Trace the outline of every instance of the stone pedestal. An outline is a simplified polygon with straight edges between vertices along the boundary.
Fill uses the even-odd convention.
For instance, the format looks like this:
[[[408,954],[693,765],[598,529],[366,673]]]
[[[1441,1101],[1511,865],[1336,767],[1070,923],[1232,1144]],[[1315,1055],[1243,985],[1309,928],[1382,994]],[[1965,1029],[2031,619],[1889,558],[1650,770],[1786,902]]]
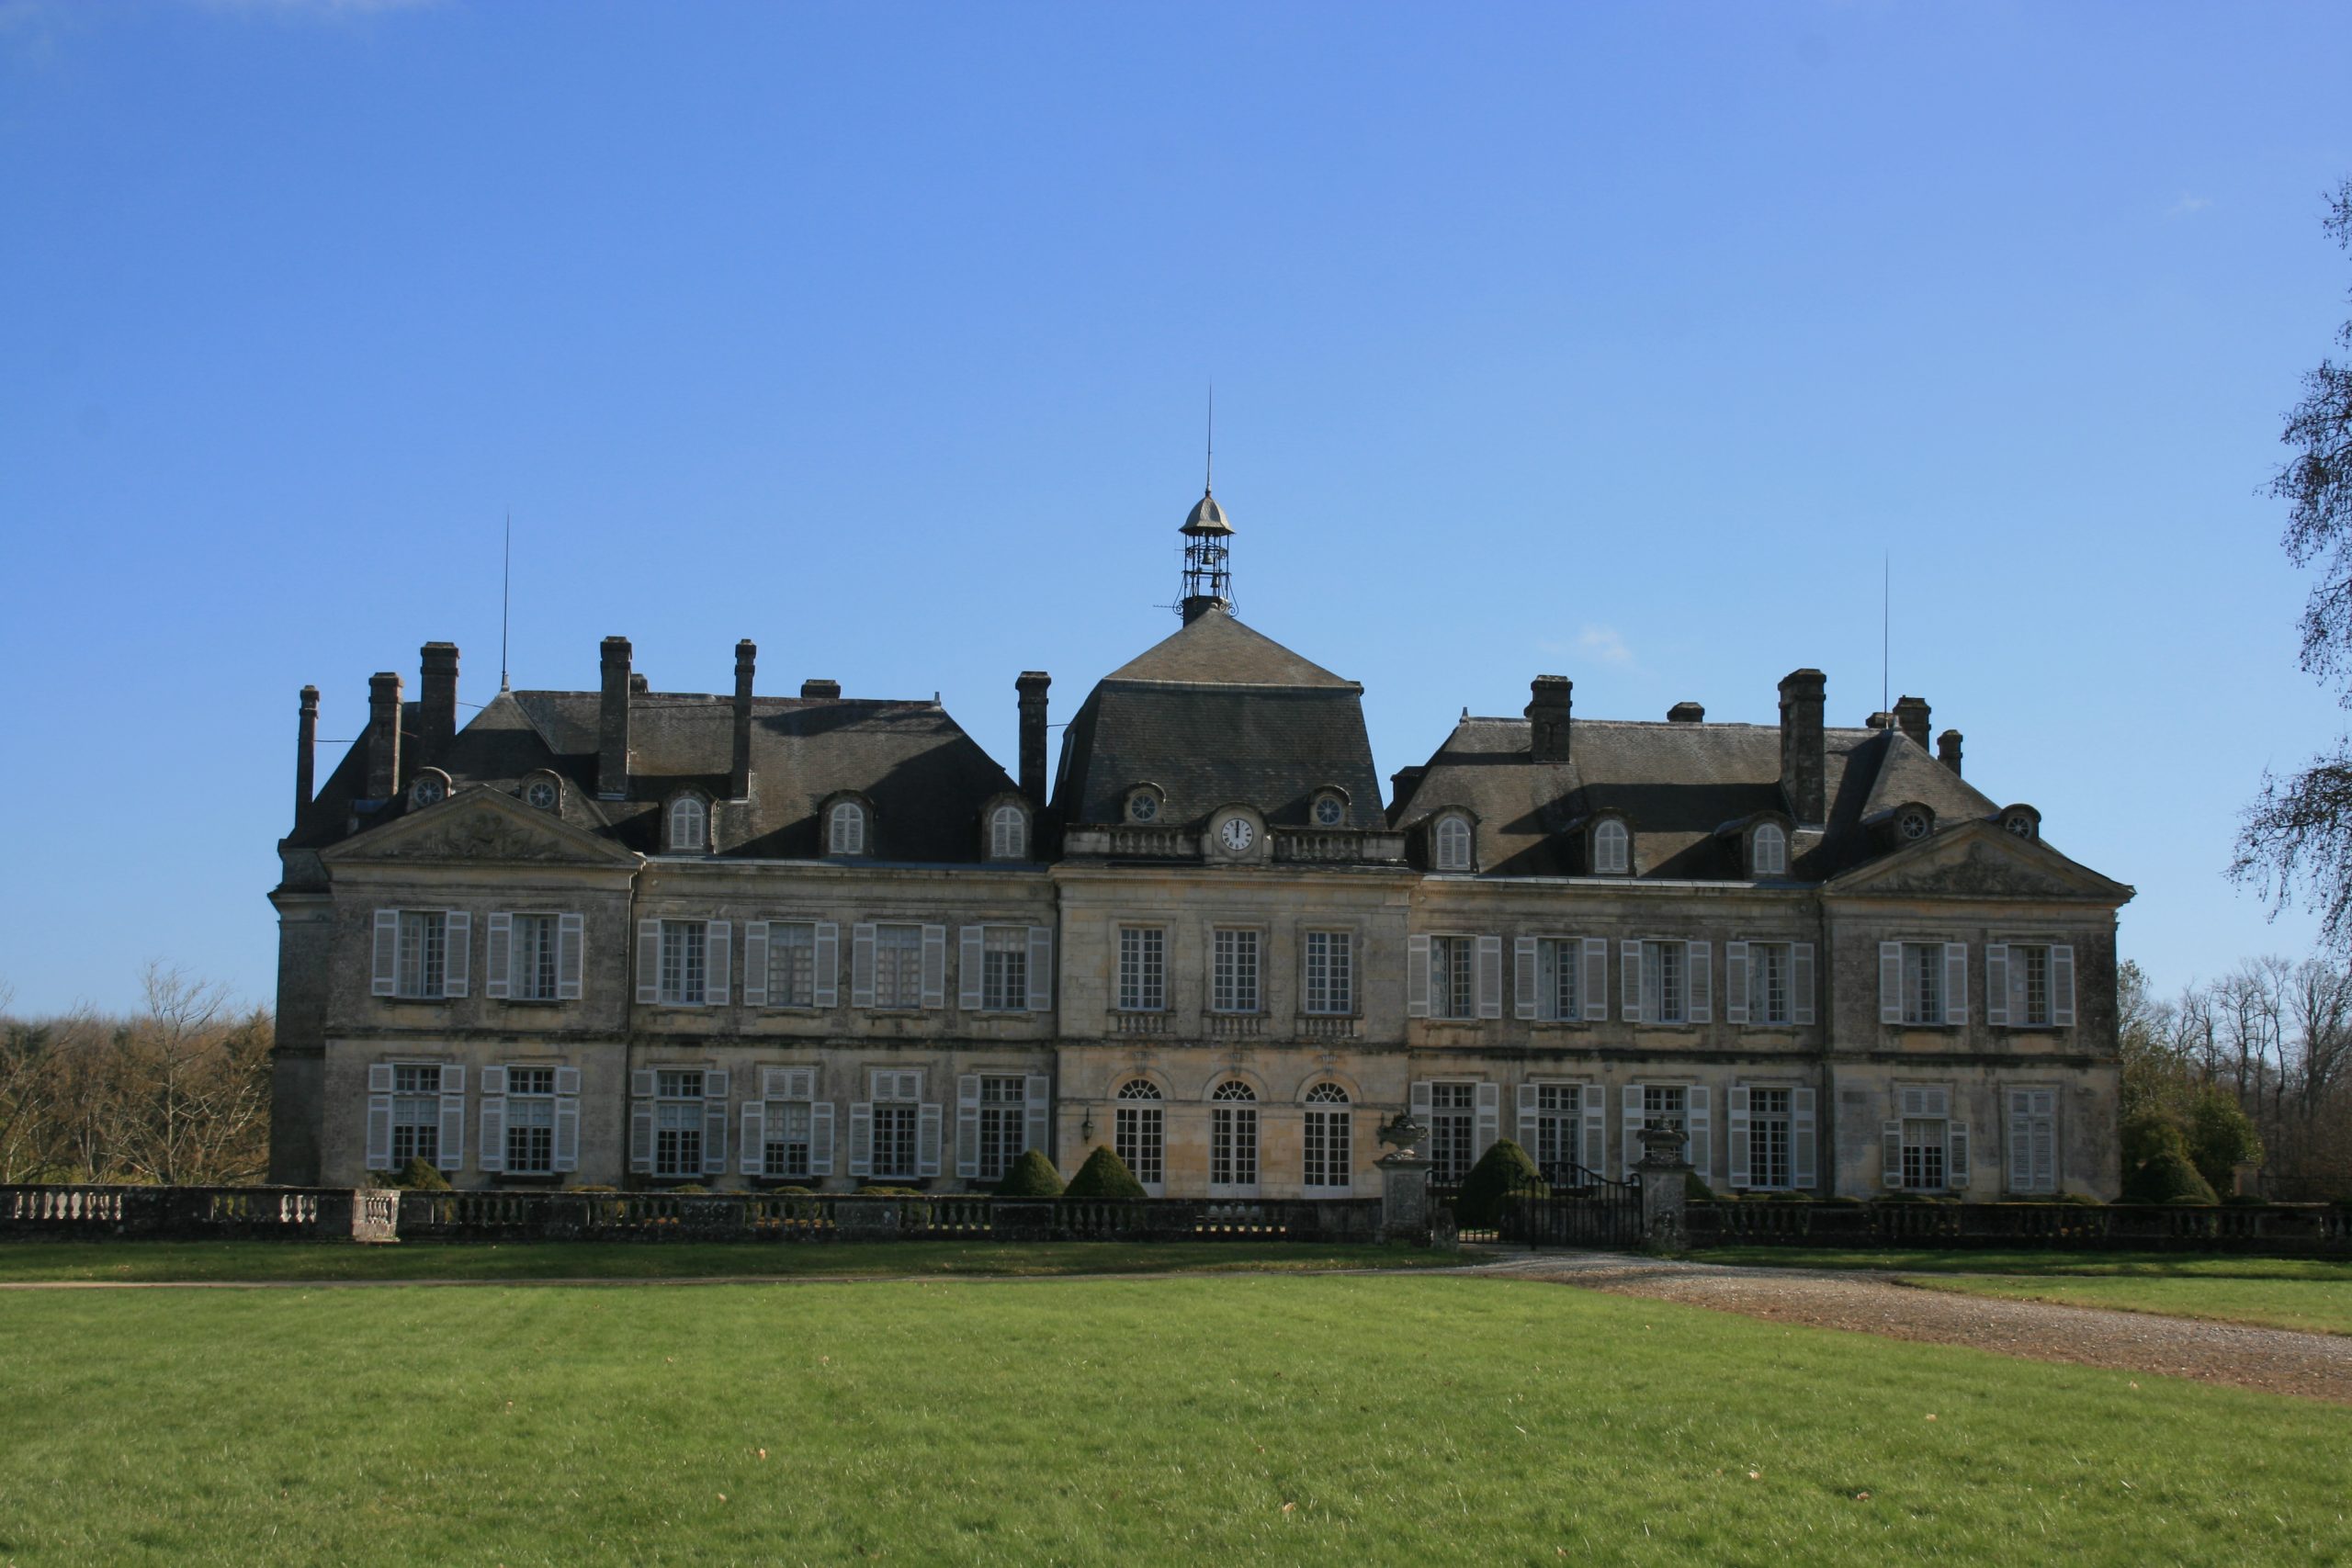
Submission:
[[[317,1235],[322,1239],[346,1239],[356,1242],[376,1244],[397,1243],[401,1192],[397,1190],[367,1188],[322,1192],[318,1199]]]
[[[1410,1151],[1398,1151],[1375,1161],[1382,1177],[1383,1221],[1382,1238],[1427,1246],[1432,1239],[1431,1162]]]
[[[1640,1179],[1645,1250],[1655,1252],[1678,1252],[1686,1249],[1688,1238],[1685,1216],[1688,1178],[1693,1168],[1683,1156],[1683,1134],[1671,1129],[1645,1128],[1640,1134],[1643,1155],[1636,1167]]]

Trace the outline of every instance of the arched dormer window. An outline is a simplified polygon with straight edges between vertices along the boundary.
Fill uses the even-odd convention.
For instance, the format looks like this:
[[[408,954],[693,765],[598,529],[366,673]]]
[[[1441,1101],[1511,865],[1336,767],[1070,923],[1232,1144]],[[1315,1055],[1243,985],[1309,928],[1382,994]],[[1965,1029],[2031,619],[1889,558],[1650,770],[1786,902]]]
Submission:
[[[1767,822],[1758,826],[1750,838],[1751,875],[1760,878],[1785,875],[1787,871],[1787,839],[1785,829],[1777,823]]]
[[[705,802],[696,795],[684,795],[675,798],[668,807],[666,844],[670,852],[707,853],[708,842],[708,812]]]
[[[867,852],[867,822],[865,808],[856,801],[842,800],[835,803],[827,814],[827,854],[835,856],[862,855]]]
[[[989,816],[989,858],[992,860],[1015,861],[1027,859],[1028,815],[1017,805],[1007,803],[996,807]]]
[[[419,771],[412,784],[410,793],[412,807],[422,808],[435,805],[447,798],[451,792],[451,781],[448,774],[437,768],[425,768]]]
[[[1435,827],[1433,837],[1433,863],[1435,869],[1443,872],[1467,872],[1473,868],[1473,837],[1470,823],[1460,815],[1447,815],[1440,818]]]
[[[1612,818],[1601,820],[1594,829],[1592,840],[1592,869],[1595,874],[1612,875],[1631,874],[1630,832],[1623,822]]]

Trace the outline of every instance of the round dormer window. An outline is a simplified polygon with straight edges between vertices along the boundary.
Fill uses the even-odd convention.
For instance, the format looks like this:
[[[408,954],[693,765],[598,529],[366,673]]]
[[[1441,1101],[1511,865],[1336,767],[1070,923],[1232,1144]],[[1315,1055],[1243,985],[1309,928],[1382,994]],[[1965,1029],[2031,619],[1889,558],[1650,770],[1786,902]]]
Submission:
[[[1900,837],[1906,840],[1915,840],[1926,838],[1931,829],[1931,821],[1926,811],[1915,808],[1903,811],[1897,818],[1896,825]]]
[[[447,797],[449,791],[449,782],[446,775],[435,770],[428,770],[418,776],[413,783],[411,795],[412,805],[416,807],[425,807],[437,804]]]
[[[2022,813],[2015,813],[2005,818],[2003,825],[2006,830],[2012,835],[2026,840],[2034,838],[2034,825],[2030,818]]]
[[[1331,829],[1340,827],[1345,818],[1345,806],[1336,795],[1325,795],[1316,800],[1313,807],[1313,819],[1318,827]]]
[[[1159,802],[1156,796],[1146,791],[1138,791],[1128,798],[1127,814],[1131,820],[1139,823],[1149,823],[1156,820],[1159,809]]]
[[[551,779],[541,777],[529,780],[525,788],[524,796],[526,803],[534,808],[551,811],[556,809],[560,803],[560,794],[559,784]]]

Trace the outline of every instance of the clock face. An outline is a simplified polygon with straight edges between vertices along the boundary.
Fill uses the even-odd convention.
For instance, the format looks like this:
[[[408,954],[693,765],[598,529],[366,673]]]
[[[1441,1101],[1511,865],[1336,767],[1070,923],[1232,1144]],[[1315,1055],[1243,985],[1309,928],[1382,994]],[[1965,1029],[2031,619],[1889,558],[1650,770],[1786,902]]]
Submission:
[[[1228,851],[1238,853],[1248,850],[1254,840],[1255,833],[1253,825],[1245,818],[1228,818],[1222,825],[1219,830],[1220,840]]]
[[[1337,827],[1343,818],[1343,808],[1340,801],[1333,797],[1326,796],[1317,802],[1314,812],[1317,822],[1324,827]]]

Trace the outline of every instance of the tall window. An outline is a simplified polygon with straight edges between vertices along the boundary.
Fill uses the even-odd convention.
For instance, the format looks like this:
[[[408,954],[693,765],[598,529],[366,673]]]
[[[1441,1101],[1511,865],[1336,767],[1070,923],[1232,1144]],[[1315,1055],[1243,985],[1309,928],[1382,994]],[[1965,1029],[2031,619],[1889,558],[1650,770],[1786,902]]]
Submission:
[[[396,995],[405,998],[439,998],[445,995],[447,954],[447,914],[439,910],[401,910],[399,915]]]
[[[988,1181],[1001,1180],[1026,1147],[1026,1113],[1024,1079],[1020,1076],[983,1076],[979,1082],[979,1179]]]
[[[1019,1010],[1027,1008],[1028,931],[1026,928],[989,926],[983,931],[981,1004],[984,1010]]]
[[[1627,874],[1630,867],[1630,837],[1623,824],[1613,819],[1605,819],[1596,828],[1593,838],[1594,871],[1600,874]]]
[[[1890,1137],[1899,1135],[1899,1150],[1891,1146],[1883,1150],[1883,1159],[1897,1171],[1900,1179],[1888,1183],[1908,1190],[1942,1191],[1951,1187],[1966,1163],[1962,1145],[1963,1135],[1951,1118],[1951,1089],[1944,1086],[1910,1086],[1897,1088],[1894,1105],[1900,1121],[1890,1127]]]
[[[1475,940],[1467,936],[1432,936],[1430,945],[1430,1016],[1452,1019],[1469,1019],[1476,1014],[1474,976]]]
[[[1645,990],[1642,1017],[1649,1022],[1678,1023],[1688,1019],[1688,945],[1679,940],[1644,942],[1643,979]]]
[[[1783,942],[1752,942],[1747,947],[1749,968],[1748,1021],[1758,1024],[1786,1025],[1792,1021],[1791,945]]]
[[[875,928],[875,1008],[917,1010],[922,1002],[922,932],[920,924],[881,924]]]
[[[1251,929],[1218,928],[1213,933],[1212,1010],[1224,1013],[1254,1013],[1261,1010],[1260,982],[1260,932]]]
[[[1137,1180],[1148,1187],[1159,1187],[1164,1177],[1164,1111],[1159,1089],[1148,1080],[1138,1078],[1126,1081],[1117,1091],[1114,1122],[1114,1150]]]
[[[804,1179],[812,1175],[813,1105],[807,1100],[767,1100],[763,1121],[763,1174],[769,1179]]]
[[[2015,976],[2012,980],[2012,1023],[2028,1027],[2050,1027],[2053,1021],[2051,958],[2049,946],[2009,944],[2008,960]]]
[[[871,1174],[875,1178],[911,1179],[918,1175],[918,1138],[919,1101],[906,1097],[911,1089],[919,1091],[920,1075],[909,1073],[877,1074],[882,1082],[876,1087],[888,1090],[894,1098],[884,1099],[879,1092],[871,1106],[872,1148]]]
[[[997,807],[990,816],[989,856],[997,860],[1019,860],[1026,857],[1026,816],[1019,807],[1008,804]]]
[[[866,838],[865,814],[862,807],[854,801],[841,801],[831,807],[828,818],[828,853],[831,855],[858,855],[865,852]]]
[[[1472,831],[1467,820],[1455,815],[1440,818],[1436,832],[1436,869],[1442,871],[1469,871],[1472,865]]]
[[[1545,1021],[1570,1021],[1580,1020],[1584,1014],[1581,954],[1582,942],[1575,938],[1547,938],[1538,941],[1538,976],[1537,996],[1538,1016]]]
[[[1161,928],[1127,926],[1119,929],[1118,1010],[1125,1011],[1163,1011],[1166,1008],[1165,932]]]
[[[803,921],[770,923],[768,930],[769,952],[767,996],[770,1005],[786,1007],[810,1007],[815,1005],[815,923]]]
[[[707,928],[704,921],[665,920],[661,921],[658,1000],[664,1005],[702,1006],[706,998]]]
[[[1941,943],[1904,943],[1901,955],[1903,1018],[1906,1024],[1942,1024],[1945,1021],[1945,951]]]
[[[1752,875],[1760,878],[1784,875],[1787,868],[1787,840],[1784,829],[1777,824],[1766,823],[1756,828],[1751,837]]]
[[[1246,1083],[1227,1079],[1212,1093],[1211,1187],[1254,1187],[1258,1180],[1258,1116],[1254,1092]]]
[[[1468,1173],[1475,1159],[1475,1085],[1467,1082],[1439,1082],[1430,1084],[1430,1155],[1432,1164],[1431,1180],[1442,1187],[1457,1187]]]
[[[1535,1086],[1534,1145],[1530,1151],[1547,1181],[1556,1185],[1581,1183],[1578,1145],[1581,1123],[1583,1089],[1577,1085],[1547,1083]]]
[[[1756,1189],[1781,1190],[1791,1187],[1792,1091],[1785,1088],[1758,1088],[1749,1090],[1747,1133],[1749,1185]]]
[[[1346,1091],[1337,1084],[1326,1082],[1310,1089],[1306,1097],[1303,1184],[1308,1190],[1343,1190],[1352,1187],[1351,1113]]]
[[[1901,1187],[1914,1190],[1943,1190],[1947,1184],[1947,1157],[1948,1137],[1946,1123],[1942,1119],[1905,1117],[1902,1123]]]
[[[703,1171],[704,1074],[698,1070],[663,1069],[656,1074],[654,1175],[666,1178],[698,1176]]]
[[[1680,1086],[1648,1085],[1644,1087],[1644,1129],[1669,1129],[1682,1136],[1684,1158],[1690,1159],[1687,1089]],[[1628,1151],[1629,1163],[1641,1157],[1643,1151],[1638,1148]]]
[[[1343,931],[1312,931],[1306,933],[1304,1010],[1311,1014],[1351,1014],[1354,1011],[1351,933]]]
[[[402,1170],[411,1160],[421,1159],[431,1165],[438,1162],[439,1142],[441,1068],[437,1066],[401,1064],[393,1067],[391,1170]]]
[[[555,1111],[555,1070],[552,1066],[508,1067],[506,1075],[504,1170],[510,1174],[546,1174],[553,1172],[553,1139]]]
[[[559,916],[546,913],[516,913],[510,919],[510,975],[508,994],[513,999],[550,1001],[558,998],[559,947]]]
[[[707,850],[707,807],[698,797],[682,795],[671,804],[668,818],[668,846],[673,852],[702,853]]]
[[[2055,1137],[2056,1090],[2047,1089],[2008,1090],[2008,1189],[2021,1194],[2049,1194],[2056,1191]]]

